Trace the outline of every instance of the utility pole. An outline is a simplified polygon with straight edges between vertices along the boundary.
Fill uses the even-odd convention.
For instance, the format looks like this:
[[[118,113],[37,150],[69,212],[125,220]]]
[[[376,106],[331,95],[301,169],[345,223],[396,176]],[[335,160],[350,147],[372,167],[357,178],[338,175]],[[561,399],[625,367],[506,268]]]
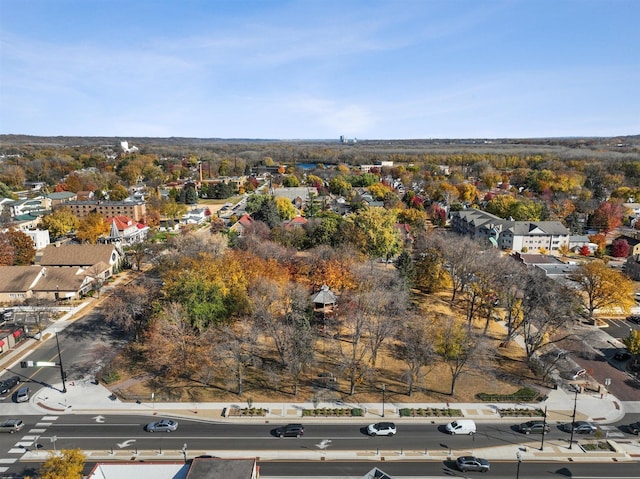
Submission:
[[[382,387],[382,412],[381,417],[385,418],[385,396],[386,386],[383,382]]]

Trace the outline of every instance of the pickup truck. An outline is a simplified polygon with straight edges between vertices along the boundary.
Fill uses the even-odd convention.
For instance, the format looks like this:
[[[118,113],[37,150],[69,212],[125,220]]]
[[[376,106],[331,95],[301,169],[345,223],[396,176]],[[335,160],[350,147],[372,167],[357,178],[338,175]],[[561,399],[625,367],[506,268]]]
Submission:
[[[23,420],[18,419],[11,419],[0,422],[0,433],[10,433],[12,434],[21,430],[24,426]]]

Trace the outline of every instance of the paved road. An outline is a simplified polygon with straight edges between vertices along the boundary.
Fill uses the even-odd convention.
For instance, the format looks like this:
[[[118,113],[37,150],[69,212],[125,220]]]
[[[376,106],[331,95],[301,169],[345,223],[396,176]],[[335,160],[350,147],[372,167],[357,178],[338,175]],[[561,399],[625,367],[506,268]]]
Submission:
[[[571,358],[587,371],[591,377],[601,384],[610,383],[607,389],[621,401],[640,401],[640,381],[628,372],[629,361],[622,363],[614,360],[613,356],[620,350],[621,344],[618,339],[609,334],[609,327],[589,333],[588,344],[575,344],[570,350]],[[618,326],[611,331],[620,333],[627,326],[620,326],[620,320],[611,320]],[[586,327],[585,330],[593,329],[593,327]]]
[[[273,430],[281,424],[267,421],[250,424],[243,424],[180,419],[178,429],[170,433],[165,432],[149,433],[143,430],[145,424],[158,420],[160,416],[148,415],[52,415],[24,416],[25,430],[17,434],[0,436],[0,447],[9,448],[24,435],[31,437],[37,433],[39,438],[37,442],[47,449],[53,449],[51,438],[55,438],[57,449],[80,449],[93,451],[128,450],[144,450],[151,451],[165,449],[180,450],[186,442],[190,449],[209,454],[224,451],[270,451],[289,452],[291,457],[301,450],[318,451],[405,451],[472,450],[505,445],[539,447],[541,443],[541,435],[522,435],[515,430],[517,422],[478,422],[478,433],[472,436],[466,435],[452,436],[445,433],[443,424],[434,425],[426,422],[415,424],[397,423],[398,433],[395,437],[370,437],[365,434],[366,423],[339,424],[305,423],[305,432],[302,438],[277,438]],[[559,428],[558,424],[552,423],[551,432],[544,438],[547,446],[567,447],[570,435]],[[637,437],[614,425],[602,425],[603,430],[610,439],[633,441]],[[585,440],[590,438],[576,435],[575,439]]]

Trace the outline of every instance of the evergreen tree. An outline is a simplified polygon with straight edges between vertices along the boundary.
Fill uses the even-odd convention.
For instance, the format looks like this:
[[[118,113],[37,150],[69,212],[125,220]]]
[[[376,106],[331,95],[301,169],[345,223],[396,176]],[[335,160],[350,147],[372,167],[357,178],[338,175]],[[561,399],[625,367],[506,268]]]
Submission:
[[[280,224],[281,220],[276,203],[273,197],[269,197],[267,200],[262,203],[257,211],[253,215],[253,219],[263,222],[269,226],[269,228],[273,228],[279,224]]]

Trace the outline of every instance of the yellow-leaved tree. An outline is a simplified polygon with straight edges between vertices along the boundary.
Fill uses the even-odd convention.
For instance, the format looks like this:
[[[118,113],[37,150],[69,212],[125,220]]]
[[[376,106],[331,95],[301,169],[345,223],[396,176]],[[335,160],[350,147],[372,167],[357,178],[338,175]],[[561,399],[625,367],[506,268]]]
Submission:
[[[51,453],[48,459],[42,465],[39,472],[39,479],[81,479],[83,475],[85,456],[80,449],[63,450],[56,453]]]
[[[290,220],[297,216],[298,212],[292,202],[288,198],[280,196],[276,196],[275,199],[276,206],[281,219],[286,220]]]
[[[634,303],[633,295],[634,291],[633,282],[622,273],[610,267],[600,259],[582,264],[575,272],[570,275],[570,279],[576,282],[581,293],[580,299],[589,316],[592,321],[596,310],[609,313],[616,309],[628,314]]]
[[[77,238],[84,242],[87,242],[91,244],[95,244],[100,236],[107,234],[110,230],[110,226],[102,215],[98,213],[91,213],[84,218],[80,220],[77,233]]]

